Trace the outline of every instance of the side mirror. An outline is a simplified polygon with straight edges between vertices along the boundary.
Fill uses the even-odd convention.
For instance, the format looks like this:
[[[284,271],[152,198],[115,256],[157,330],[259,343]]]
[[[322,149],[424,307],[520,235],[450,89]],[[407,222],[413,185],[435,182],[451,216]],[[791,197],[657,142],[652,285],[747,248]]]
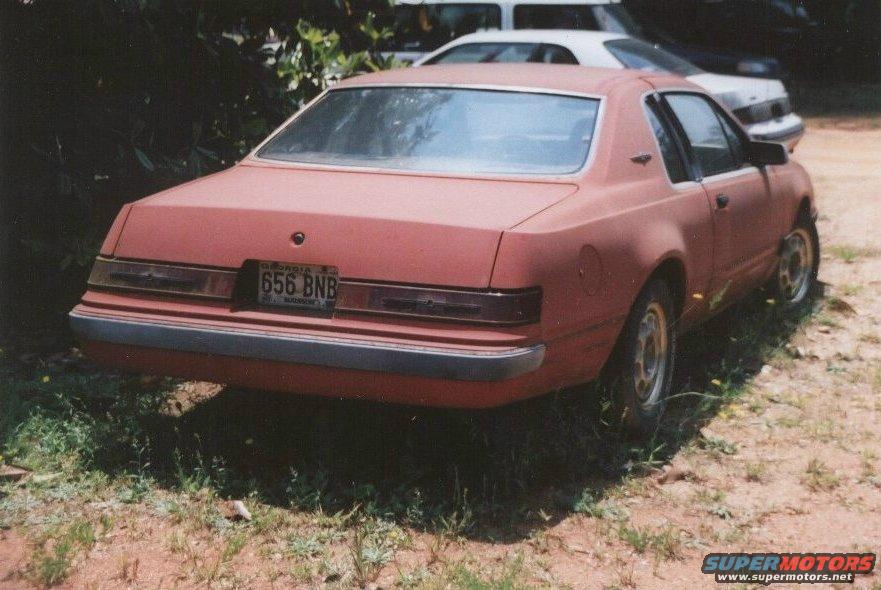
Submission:
[[[788,163],[788,150],[783,144],[771,142],[759,141],[751,141],[749,144],[749,159],[751,163],[759,167],[767,165],[782,165]]]

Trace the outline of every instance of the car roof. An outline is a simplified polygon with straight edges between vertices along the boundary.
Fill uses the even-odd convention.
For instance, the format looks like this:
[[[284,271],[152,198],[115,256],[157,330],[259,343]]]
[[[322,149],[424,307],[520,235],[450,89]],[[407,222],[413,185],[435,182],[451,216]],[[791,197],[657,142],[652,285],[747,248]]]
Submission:
[[[624,34],[599,31],[567,30],[555,29],[519,29],[517,30],[500,30],[476,32],[458,37],[443,47],[449,48],[456,45],[487,42],[516,42],[553,43],[570,46],[594,47],[610,40],[629,39],[630,37]]]
[[[644,78],[647,73],[636,70],[586,67],[578,65],[539,64],[533,63],[507,63],[503,64],[465,64],[433,65],[429,67],[403,68],[361,75],[346,79],[332,88],[341,88],[376,85],[405,86],[487,86],[520,90],[528,89],[597,95],[604,95],[615,85]]]

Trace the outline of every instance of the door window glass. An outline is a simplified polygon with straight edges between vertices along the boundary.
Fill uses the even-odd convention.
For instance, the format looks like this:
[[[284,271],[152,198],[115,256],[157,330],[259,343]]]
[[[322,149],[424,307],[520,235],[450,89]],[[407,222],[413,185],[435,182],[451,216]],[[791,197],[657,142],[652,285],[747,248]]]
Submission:
[[[692,94],[668,94],[666,98],[669,105],[684,130],[693,153],[701,169],[703,176],[711,176],[738,169],[740,165],[734,156],[723,128],[713,106],[703,97]]]

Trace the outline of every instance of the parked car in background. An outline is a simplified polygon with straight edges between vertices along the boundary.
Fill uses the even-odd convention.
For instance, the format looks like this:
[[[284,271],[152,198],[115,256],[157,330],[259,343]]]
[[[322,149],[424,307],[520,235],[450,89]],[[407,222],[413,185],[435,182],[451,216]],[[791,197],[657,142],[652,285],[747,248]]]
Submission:
[[[810,56],[829,47],[830,39],[809,12],[804,0],[667,0],[660,2],[653,0],[628,0],[628,9],[639,23],[651,23],[654,29],[662,29],[667,35],[699,45],[729,52],[751,52],[761,54],[771,54],[785,65],[788,70],[796,70],[811,62]],[[742,74],[734,66],[713,71]],[[692,59],[696,64],[700,60]]]
[[[461,37],[416,61],[415,66],[438,64],[461,63],[529,62],[578,64],[593,67],[628,68],[652,72],[667,72],[682,76],[705,89],[730,108],[752,137],[759,140],[784,142],[792,150],[804,133],[804,125],[800,117],[792,111],[788,94],[782,81],[707,73],[690,63],[662,49],[644,41],[613,33],[551,30],[531,30],[527,31],[500,31],[476,33]]]
[[[437,66],[399,69],[344,80],[310,103],[236,166],[125,206],[108,233],[80,304],[71,313],[71,324],[92,359],[125,369],[307,394],[448,407],[491,407],[593,379],[612,358],[620,374],[617,398],[632,429],[643,434],[655,430],[670,387],[679,332],[708,317],[769,280],[782,306],[803,303],[816,276],[819,255],[812,188],[806,173],[779,144],[752,141],[704,89],[667,73],[531,64]]]
[[[768,78],[782,78],[786,75],[779,62],[774,58],[750,55],[742,52],[718,49],[683,43],[674,39],[664,31],[650,23],[637,20],[619,0],[497,0],[490,2],[483,0],[397,0],[395,7],[394,37],[386,43],[385,49],[405,61],[415,61],[423,55],[462,35],[480,31],[520,29],[550,29],[603,31],[623,34],[649,41],[709,71]]]

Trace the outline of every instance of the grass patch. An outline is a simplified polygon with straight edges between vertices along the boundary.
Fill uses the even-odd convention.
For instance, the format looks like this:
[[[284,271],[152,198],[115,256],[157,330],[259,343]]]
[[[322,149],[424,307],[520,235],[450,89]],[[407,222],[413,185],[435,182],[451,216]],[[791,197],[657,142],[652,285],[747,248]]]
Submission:
[[[805,475],[802,481],[807,487],[813,491],[831,491],[838,487],[841,483],[840,477],[824,463],[818,459],[814,458],[809,463],[805,471]]]
[[[628,518],[626,510],[617,504],[608,499],[604,501],[597,496],[595,492],[587,487],[576,500],[573,505],[572,509],[573,513],[582,514],[593,518],[617,521],[623,521]]]
[[[836,244],[825,247],[827,252],[836,258],[848,264],[851,264],[862,258],[879,256],[879,252],[877,249],[860,247],[842,244]]]
[[[375,581],[384,566],[394,558],[396,550],[401,546],[409,542],[408,536],[392,522],[376,519],[366,519],[357,526],[354,532],[352,543],[349,549],[352,563],[355,581],[358,586],[362,588]]]
[[[518,554],[512,559],[507,560],[503,565],[500,572],[492,573],[476,572],[462,563],[456,566],[449,577],[449,581],[456,588],[463,590],[523,590],[533,587],[519,581],[523,568],[523,556]]]
[[[698,442],[699,446],[716,456],[725,455],[733,455],[737,454],[739,450],[737,444],[729,441],[721,437],[710,436],[708,437],[702,437]]]
[[[745,480],[752,482],[762,482],[766,479],[767,470],[766,465],[761,462],[748,462],[745,466]]]
[[[29,560],[26,570],[30,578],[37,583],[44,586],[53,586],[62,582],[68,577],[79,554],[92,548],[96,541],[96,533],[92,524],[83,520],[76,520],[65,528],[46,534],[36,545]]]
[[[837,290],[844,296],[849,297],[853,297],[858,295],[864,290],[864,285],[846,283],[838,285]]]
[[[288,538],[287,547],[289,553],[298,558],[311,558],[324,554],[324,545],[317,534],[302,536],[296,533]]]
[[[681,554],[682,544],[681,532],[669,525],[657,530],[653,530],[647,527],[643,528],[633,526],[623,525],[618,528],[618,538],[631,547],[638,553],[642,554],[651,551],[659,560],[668,560],[676,558]]]
[[[97,500],[120,506],[134,504],[177,527],[167,538],[167,546],[199,580],[229,581],[234,574],[231,562],[247,543],[266,558],[278,555],[299,563],[278,570],[306,584],[322,579],[370,584],[412,540],[407,531],[429,532],[431,574],[456,587],[464,583],[517,586],[520,577],[465,568],[461,576],[449,570],[445,548],[463,537],[490,542],[516,542],[536,537],[539,528],[576,512],[608,522],[607,529],[664,560],[676,555],[681,539],[674,529],[628,531],[624,498],[658,493],[646,474],[667,463],[680,449],[699,446],[720,457],[739,451],[729,440],[699,437],[700,429],[723,409],[734,420],[751,377],[783,348],[809,312],[789,313],[761,301],[748,301],[724,318],[682,338],[682,358],[666,420],[652,441],[637,443],[627,437],[601,383],[575,389],[495,410],[480,412],[434,410],[309,398],[228,388],[181,412],[168,412],[181,385],[177,381],[117,375],[82,364],[56,366],[39,356],[22,362],[18,353],[0,355],[0,453],[5,461],[34,470],[34,478],[0,493],[0,526],[17,527],[31,520],[55,518],[48,509],[59,500],[74,506]],[[245,500],[254,519],[236,523],[218,508],[229,500]],[[55,570],[64,571],[82,552],[61,547]],[[193,536],[201,534],[218,542],[206,557]],[[55,543],[44,545],[48,572]]]

